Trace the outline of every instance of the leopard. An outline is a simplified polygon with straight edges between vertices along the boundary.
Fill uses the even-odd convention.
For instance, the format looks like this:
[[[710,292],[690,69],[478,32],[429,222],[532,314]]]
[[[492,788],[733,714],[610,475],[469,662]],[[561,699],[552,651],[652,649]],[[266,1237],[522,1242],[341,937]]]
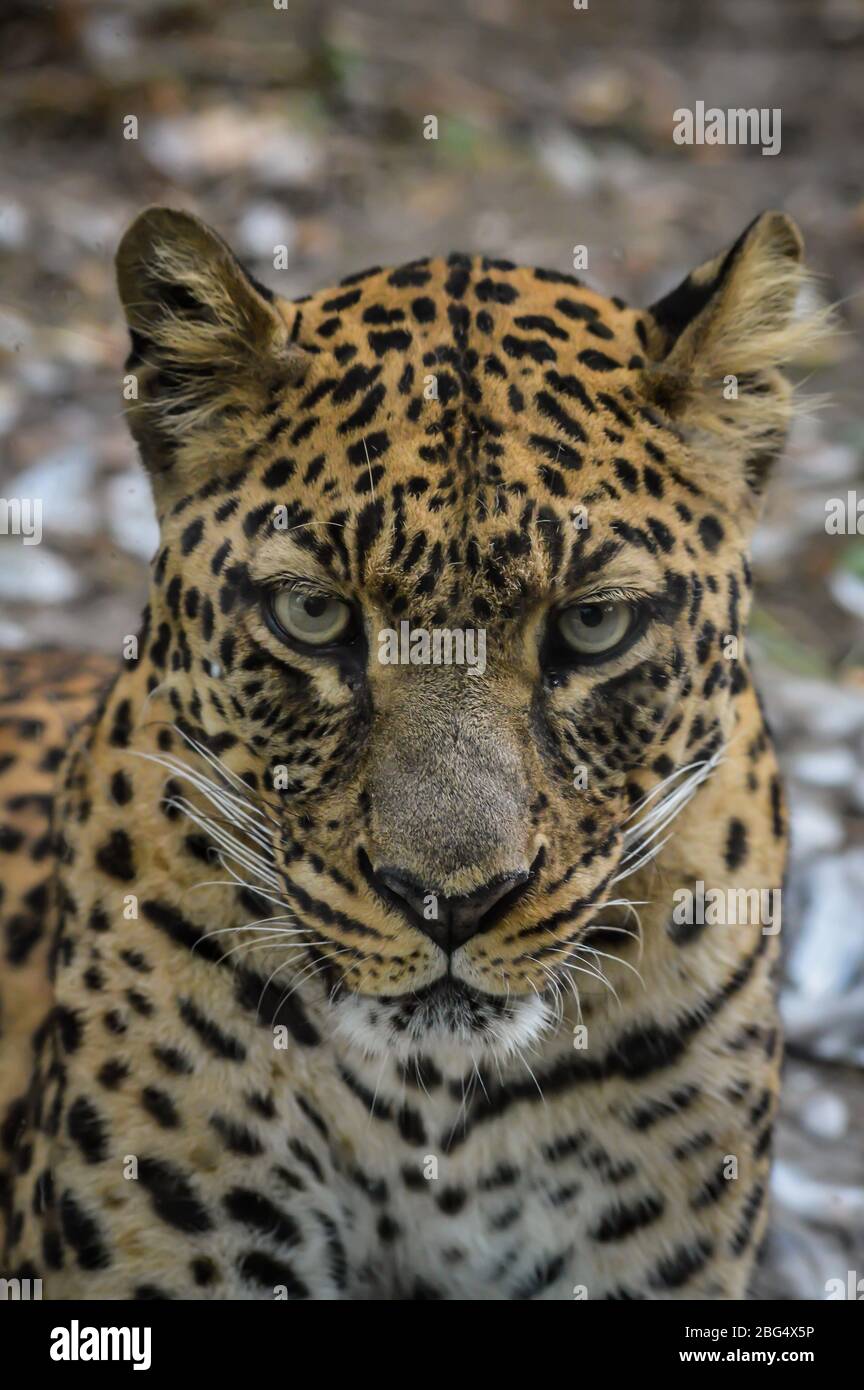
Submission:
[[[465,252],[368,269],[296,300],[277,295],[196,214],[151,206],[124,233],[115,264],[131,345],[123,379],[128,423],[152,489],[160,531],[141,628],[116,657],[19,650],[4,661],[0,710],[0,868],[2,872],[3,1275],[40,1280],[46,1300],[739,1300],[748,1296],[768,1220],[772,1139],[783,1047],[777,1005],[779,931],[745,915],[679,911],[681,902],[781,891],[787,859],[787,815],[779,767],[746,652],[752,537],[799,399],[788,373],[821,328],[806,295],[802,236],[789,215],[769,210],[647,309],[602,295],[573,274]]]

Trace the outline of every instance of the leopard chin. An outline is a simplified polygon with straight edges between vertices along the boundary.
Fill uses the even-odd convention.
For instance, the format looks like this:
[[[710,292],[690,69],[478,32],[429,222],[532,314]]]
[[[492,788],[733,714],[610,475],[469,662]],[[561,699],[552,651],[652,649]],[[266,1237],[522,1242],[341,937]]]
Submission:
[[[450,975],[442,975],[436,982],[412,993],[393,997],[370,998],[351,993],[342,995],[335,1003],[335,1030],[337,1037],[369,1056],[392,1056],[408,1062],[422,1050],[446,1067],[449,1057],[457,1064],[471,1059],[505,1059],[520,1053],[554,1026],[555,1012],[551,1003],[536,995],[504,998],[487,994]]]

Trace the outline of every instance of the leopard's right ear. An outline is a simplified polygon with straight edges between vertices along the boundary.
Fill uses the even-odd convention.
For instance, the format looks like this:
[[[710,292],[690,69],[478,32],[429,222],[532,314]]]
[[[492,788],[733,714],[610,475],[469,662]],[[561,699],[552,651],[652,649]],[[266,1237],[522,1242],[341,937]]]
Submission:
[[[246,272],[225,242],[196,216],[180,211],[153,206],[140,214],[122,238],[116,259],[118,285],[131,335],[131,352],[125,368],[133,379],[127,418],[146,465],[154,476],[172,471],[186,445],[192,457],[199,451],[192,446],[206,427],[211,443],[211,457],[218,454],[218,439],[211,438],[220,421],[264,406],[273,383],[302,376],[307,356],[291,342],[289,315],[283,315],[273,294]]]

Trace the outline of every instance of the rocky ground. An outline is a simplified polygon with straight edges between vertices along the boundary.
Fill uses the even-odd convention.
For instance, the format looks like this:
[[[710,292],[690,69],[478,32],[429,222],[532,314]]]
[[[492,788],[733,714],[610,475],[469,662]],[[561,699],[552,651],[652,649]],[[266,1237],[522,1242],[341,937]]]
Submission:
[[[853,490],[864,500],[864,426],[860,406],[864,210],[853,131],[864,129],[864,0],[594,1],[582,12],[563,0],[295,0],[289,5],[190,0],[129,0],[121,7],[81,0],[35,3],[7,0],[0,35],[7,70],[0,105],[4,165],[0,196],[0,496],[44,498],[44,541],[36,547],[0,535],[0,646],[49,643],[119,652],[123,636],[136,628],[155,531],[151,502],[122,423],[119,381],[126,339],[114,297],[111,256],[122,227],[143,204],[159,200],[198,211],[221,230],[260,276],[286,296],[299,294],[364,265],[464,247],[569,269],[574,244],[588,246],[590,280],[608,292],[646,303],[727,242],[764,206],[784,206],[805,230],[818,298],[838,304],[839,332],[817,359],[797,364],[809,391],[830,393],[831,403],[797,426],[758,537],[752,647],[789,782],[795,850],[784,910],[784,1002],[789,1044],[772,1225],[759,1291],[765,1297],[824,1298],[825,1281],[864,1264],[864,535],[826,532],[826,503]],[[782,111],[782,152],[672,144],[672,111],[700,100],[720,106],[763,106]],[[424,121],[437,116],[438,139],[424,140]],[[276,246],[284,247],[285,270],[272,267]]]

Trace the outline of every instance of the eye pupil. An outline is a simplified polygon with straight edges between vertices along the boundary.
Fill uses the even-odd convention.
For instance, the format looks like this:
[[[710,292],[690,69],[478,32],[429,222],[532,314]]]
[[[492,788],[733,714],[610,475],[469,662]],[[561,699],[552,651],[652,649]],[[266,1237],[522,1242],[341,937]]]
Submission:
[[[589,628],[594,628],[600,625],[604,619],[604,611],[600,605],[595,604],[593,605],[585,605],[579,608],[579,617],[583,625]]]
[[[305,611],[308,616],[313,618],[321,616],[326,609],[330,600],[318,595],[309,595],[305,597],[303,606]]]

